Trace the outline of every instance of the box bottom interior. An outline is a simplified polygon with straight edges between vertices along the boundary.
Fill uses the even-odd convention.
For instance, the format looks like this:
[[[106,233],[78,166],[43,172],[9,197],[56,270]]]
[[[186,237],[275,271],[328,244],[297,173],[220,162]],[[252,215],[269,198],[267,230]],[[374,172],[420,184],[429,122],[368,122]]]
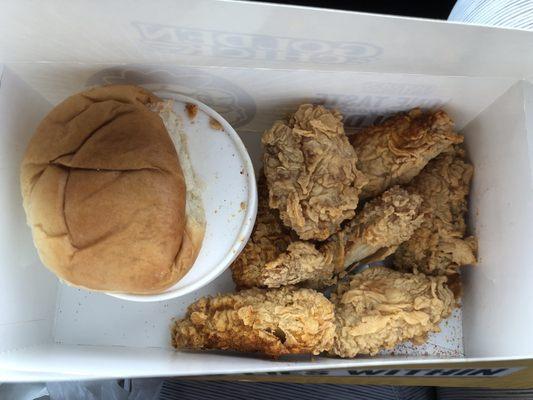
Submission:
[[[475,359],[509,359],[533,354],[533,345],[528,334],[533,315],[528,305],[528,283],[533,281],[528,241],[533,235],[533,215],[530,155],[533,151],[529,134],[533,129],[532,120],[533,90],[530,82],[505,79],[379,74],[375,73],[266,70],[250,71],[238,68],[190,67],[185,75],[180,67],[167,72],[164,67],[131,75],[127,72],[141,67],[112,67],[100,73],[101,66],[20,65],[0,70],[0,126],[3,130],[0,176],[4,190],[0,199],[0,208],[13,211],[3,216],[0,225],[0,250],[3,260],[0,266],[4,278],[0,283],[0,369],[29,374],[34,372],[91,376],[189,375],[375,366],[452,361],[464,362]],[[457,129],[465,135],[465,145],[476,170],[471,195],[470,230],[479,238],[479,266],[465,269],[463,307],[441,324],[442,332],[431,335],[424,346],[403,345],[374,357],[361,357],[351,360],[319,357],[273,361],[251,355],[175,352],[170,346],[170,324],[172,318],[182,316],[187,306],[200,296],[233,291],[229,270],[208,286],[190,295],[164,302],[134,303],[62,285],[39,263],[22,210],[18,182],[18,169],[26,144],[39,121],[57,100],[90,84],[99,84],[94,77],[125,79],[130,83],[143,83],[147,75],[161,88],[176,89],[193,96],[201,96],[186,90],[191,74],[214,84],[220,84],[234,95],[253,93],[255,97],[236,97],[235,102],[247,101],[243,111],[256,113],[243,122],[233,119],[242,117],[238,108],[226,110],[219,104],[218,111],[234,124],[258,167],[260,132],[289,109],[305,101],[319,101],[331,107],[338,107],[356,124],[367,124],[373,121],[363,116],[385,114],[412,106],[442,107],[456,119]],[[213,97],[211,104],[216,110],[218,98]],[[26,118],[19,118],[24,108]]]

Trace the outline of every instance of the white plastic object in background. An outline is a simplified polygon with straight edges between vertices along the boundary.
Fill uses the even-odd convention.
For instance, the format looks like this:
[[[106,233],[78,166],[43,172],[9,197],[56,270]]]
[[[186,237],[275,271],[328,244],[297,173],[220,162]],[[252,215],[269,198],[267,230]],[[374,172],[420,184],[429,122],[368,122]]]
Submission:
[[[448,20],[452,21],[483,25],[505,27],[530,30],[533,29],[533,3],[529,0],[458,0],[455,5],[450,14]]]

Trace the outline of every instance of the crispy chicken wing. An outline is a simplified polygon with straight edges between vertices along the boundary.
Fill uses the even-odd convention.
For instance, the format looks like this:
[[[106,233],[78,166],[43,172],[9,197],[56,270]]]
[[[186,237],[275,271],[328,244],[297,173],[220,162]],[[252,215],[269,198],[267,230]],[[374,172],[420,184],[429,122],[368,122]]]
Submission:
[[[353,264],[368,263],[382,260],[394,253],[400,244],[409,239],[422,222],[421,207],[422,199],[419,195],[410,193],[398,186],[394,186],[378,197],[367,202],[359,213],[351,220],[347,222],[341,231],[333,235],[326,241],[316,246],[308,242],[300,242],[288,246],[300,249],[291,259],[290,263],[286,262],[285,252],[273,264],[276,268],[271,271],[271,275],[286,276],[291,271],[294,276],[290,283],[294,284],[300,282],[296,277],[304,275],[307,282],[311,281],[313,275],[317,278],[312,287],[321,288],[330,284],[332,275],[341,273]]]
[[[366,178],[356,167],[357,157],[345,134],[341,116],[338,112],[329,110],[323,107],[304,103],[287,122],[279,121],[263,135],[262,142],[265,148],[264,167],[269,190],[269,203],[272,208],[279,210],[283,223],[294,230],[300,238],[306,240],[310,239],[323,240],[340,229],[340,225],[344,220],[352,218],[357,205],[360,191],[366,182]]]
[[[406,113],[399,113],[387,119],[380,124],[366,128],[356,134],[352,135],[350,139],[357,155],[357,168],[365,174],[369,181],[363,189],[360,198],[374,197],[393,185],[407,183],[420,172],[429,161],[451,145],[463,142],[463,137],[453,133],[453,122],[444,111],[423,113],[420,109],[416,108]]]
[[[332,353],[342,357],[354,357],[359,354],[374,355],[383,349],[391,349],[403,341],[412,340],[416,345],[426,341],[428,332],[439,332],[439,323],[450,314],[455,305],[454,295],[446,285],[447,277],[432,277],[421,274],[402,273],[383,267],[371,267],[353,277],[349,283],[341,284],[334,298],[337,327],[335,340]]]
[[[354,263],[380,261],[395,251],[399,245],[409,239],[413,233],[420,225],[422,221],[421,210],[422,198],[416,194],[411,194],[398,186],[394,186],[378,197],[367,202],[361,211],[354,219],[350,220],[340,232],[332,236],[327,244],[322,247],[323,254],[331,253],[327,259],[332,259],[336,264],[335,271],[343,270]]]
[[[296,289],[284,288],[270,290],[250,289],[233,294],[221,295],[209,298],[202,298],[190,306],[185,318],[174,323],[172,330],[173,345],[178,349],[216,349],[263,353],[274,358],[285,354],[318,354],[331,348],[335,331],[334,305],[320,293],[310,289]]]
[[[465,217],[467,210],[467,198],[473,173],[473,167],[464,161],[464,151],[457,146],[451,148],[430,162],[424,169],[410,184],[407,189],[412,193],[416,193],[423,197],[423,220],[421,226],[416,230],[411,239],[401,245],[394,256],[394,264],[396,268],[406,271],[419,271],[426,274],[439,275],[450,275],[457,274],[460,266],[476,263],[476,240],[472,237],[465,237],[466,230]]]
[[[354,219],[348,222],[342,230],[332,236],[325,242],[317,245],[311,242],[297,240],[290,243],[285,251],[273,252],[274,256],[262,264],[256,263],[245,263],[252,258],[247,255],[250,250],[245,248],[244,257],[239,256],[232,267],[234,280],[239,287],[277,287],[297,284],[314,288],[323,288],[334,283],[334,275],[341,272],[354,263],[377,261],[385,258],[396,250],[399,244],[409,239],[415,230],[419,227],[422,220],[420,213],[421,197],[416,194],[410,194],[399,186],[395,186],[367,203]],[[252,246],[260,252],[262,247],[250,242],[247,247]]]

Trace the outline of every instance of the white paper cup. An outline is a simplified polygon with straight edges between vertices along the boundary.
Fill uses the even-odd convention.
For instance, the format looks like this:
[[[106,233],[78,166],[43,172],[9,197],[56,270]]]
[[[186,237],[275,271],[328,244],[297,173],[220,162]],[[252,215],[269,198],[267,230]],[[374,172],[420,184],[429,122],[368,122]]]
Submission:
[[[142,302],[161,301],[186,295],[210,283],[222,273],[234,260],[247,242],[254,224],[257,211],[257,192],[254,171],[250,157],[239,136],[226,120],[211,108],[196,100],[180,94],[164,91],[153,91],[160,99],[174,99],[174,111],[181,121],[191,164],[193,168],[205,211],[206,226],[205,235],[198,257],[186,275],[173,286],[158,294],[139,295],[107,293],[111,296],[126,300]],[[187,104],[195,104],[199,109],[194,119],[189,116],[185,108]]]

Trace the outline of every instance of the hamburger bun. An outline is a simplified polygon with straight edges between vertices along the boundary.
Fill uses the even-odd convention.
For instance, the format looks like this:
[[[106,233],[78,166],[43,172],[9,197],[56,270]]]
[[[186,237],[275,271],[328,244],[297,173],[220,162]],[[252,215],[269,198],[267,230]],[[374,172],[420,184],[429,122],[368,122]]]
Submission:
[[[21,168],[21,186],[24,208],[41,261],[61,279],[72,285],[100,291],[139,294],[159,293],[176,283],[191,267],[198,254],[204,235],[203,211],[199,197],[194,191],[193,174],[187,157],[184,175],[178,154],[163,120],[158,112],[163,101],[143,88],[126,85],[113,85],[94,88],[70,97],[54,108],[39,125],[27,148]]]

